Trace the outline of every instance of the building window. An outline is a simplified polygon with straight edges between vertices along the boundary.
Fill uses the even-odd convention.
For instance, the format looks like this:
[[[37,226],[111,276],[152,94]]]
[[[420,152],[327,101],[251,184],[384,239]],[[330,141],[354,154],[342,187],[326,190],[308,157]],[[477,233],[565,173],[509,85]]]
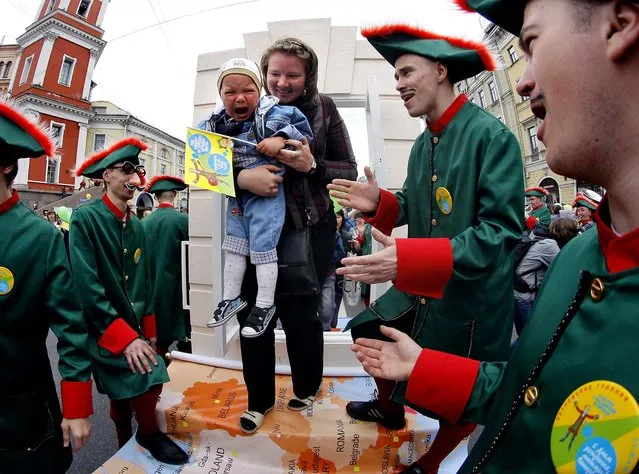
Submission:
[[[4,62],[0,62],[0,74],[2,74],[2,70],[4,66],[5,63]]]
[[[33,60],[34,56],[32,55],[27,58],[26,58],[20,80],[19,84],[24,84],[27,80]],[[6,69],[5,71],[5,76],[6,74]]]
[[[458,93],[460,93],[460,95],[463,91],[463,87],[462,83],[459,83],[457,86]]]
[[[164,148],[163,147],[160,151],[160,158],[164,159],[168,159],[168,151]]]
[[[474,104],[475,102],[475,98],[473,97],[471,97],[469,98],[470,102]]]
[[[527,129],[528,130],[529,144],[530,142],[531,152],[534,154],[538,153],[539,151],[537,136],[537,128],[536,126],[532,126]]]
[[[167,168],[166,164],[161,164],[160,169],[160,174],[165,176]]]
[[[97,115],[103,115],[107,113],[107,107],[105,106],[96,106],[91,108]]]
[[[73,72],[76,60],[68,56],[64,55],[64,57],[61,68],[59,76],[58,83],[65,86],[70,86],[73,74]]]
[[[64,133],[64,125],[52,122],[50,125],[50,135],[56,147],[57,148],[62,147],[63,143]]]
[[[106,144],[106,135],[104,134],[95,134],[94,137],[94,143],[93,150],[95,151],[99,151],[104,149]]]
[[[510,58],[511,64],[514,64],[519,58],[514,46],[515,45],[510,45],[507,49],[508,54]]]
[[[49,13],[53,11],[56,0],[49,0],[49,3],[47,8],[46,13]]]
[[[6,63],[6,64],[4,72],[2,76],[3,79],[7,79],[9,76],[12,66],[13,63],[10,61]]]
[[[77,11],[77,14],[82,17],[86,18],[92,2],[91,0],[81,0]]]
[[[180,165],[184,165],[184,154],[183,152],[179,152],[178,155],[178,161]]]
[[[480,90],[478,93],[480,104],[481,107],[484,108],[486,107],[485,95],[483,90]]]
[[[490,97],[493,104],[495,102],[498,100],[497,91],[495,85],[496,84],[492,81],[488,83]]]
[[[47,164],[46,183],[58,183],[58,176],[59,160],[56,156],[55,158],[47,158]]]
[[[179,168],[178,172],[179,177],[184,177],[184,169],[180,168]]]

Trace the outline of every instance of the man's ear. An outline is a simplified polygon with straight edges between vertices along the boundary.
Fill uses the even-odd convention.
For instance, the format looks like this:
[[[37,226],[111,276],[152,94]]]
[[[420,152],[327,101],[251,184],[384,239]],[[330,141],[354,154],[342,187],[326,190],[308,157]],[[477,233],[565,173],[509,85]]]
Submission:
[[[446,65],[440,62],[436,62],[436,67],[438,82],[441,83],[448,77],[448,69]]]
[[[6,175],[10,174],[13,170],[14,169],[14,165],[12,164],[8,165],[0,165],[0,173]]]
[[[634,1],[622,0],[616,0],[609,7],[615,9],[610,12],[607,35],[608,40],[607,49],[607,55],[610,60],[615,61],[622,61],[631,54],[636,52],[639,45],[639,3]]]

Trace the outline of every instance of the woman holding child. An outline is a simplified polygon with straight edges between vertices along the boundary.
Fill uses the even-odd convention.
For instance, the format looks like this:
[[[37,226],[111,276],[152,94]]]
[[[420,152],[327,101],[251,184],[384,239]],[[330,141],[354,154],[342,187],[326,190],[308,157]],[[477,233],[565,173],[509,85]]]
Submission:
[[[279,98],[279,105],[296,106],[307,119],[313,133],[313,141],[285,139],[287,147],[278,151],[274,156],[279,163],[287,166],[284,176],[278,166],[270,164],[240,170],[237,176],[237,188],[264,197],[276,196],[281,185],[284,190],[286,209],[282,235],[303,227],[307,223],[306,206],[310,207],[311,245],[320,286],[328,271],[335,243],[336,220],[326,186],[335,178],[354,180],[357,176],[357,166],[346,127],[332,99],[318,92],[318,60],[314,51],[302,41],[292,38],[277,40],[263,55],[260,64],[266,93]],[[276,313],[264,331],[257,337],[240,336],[244,377],[248,392],[248,410],[241,416],[240,427],[246,433],[254,433],[262,425],[264,416],[275,405],[275,342],[274,331],[278,317],[286,334],[288,354],[292,371],[293,393],[288,403],[288,409],[299,411],[304,410],[312,404],[321,384],[323,368],[323,329],[317,313],[320,294],[280,297],[275,294]],[[245,327],[258,293],[254,266],[249,265],[245,273],[241,294],[248,304],[237,316],[241,326]],[[305,180],[308,184],[309,197],[305,198]]]

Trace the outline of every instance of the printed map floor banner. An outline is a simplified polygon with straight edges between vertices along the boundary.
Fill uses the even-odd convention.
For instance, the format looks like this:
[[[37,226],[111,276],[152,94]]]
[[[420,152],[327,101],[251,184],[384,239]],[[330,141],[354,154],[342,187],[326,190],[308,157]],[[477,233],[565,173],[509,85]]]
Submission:
[[[438,422],[407,410],[408,425],[400,431],[391,431],[372,423],[358,422],[346,414],[345,407],[349,400],[367,400],[372,398],[375,386],[371,377],[325,377],[321,392],[312,408],[302,412],[289,411],[285,405],[293,395],[290,375],[278,375],[276,379],[276,405],[266,417],[260,430],[252,436],[244,435],[239,428],[239,417],[247,406],[247,393],[241,371],[176,360],[169,367],[171,383],[165,384],[157,410],[160,428],[170,434],[190,455],[189,465],[171,466],[158,463],[132,439],[96,472],[102,474],[188,473],[231,474],[271,473],[276,474],[321,473],[396,473],[412,463],[427,450],[437,431]],[[468,444],[465,440],[443,463],[439,473],[456,473],[466,456]]]

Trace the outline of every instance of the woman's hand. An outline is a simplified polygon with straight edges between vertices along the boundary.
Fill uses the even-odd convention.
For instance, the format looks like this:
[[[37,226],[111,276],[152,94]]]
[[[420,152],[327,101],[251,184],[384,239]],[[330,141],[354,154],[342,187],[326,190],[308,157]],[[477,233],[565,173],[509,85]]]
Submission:
[[[275,174],[282,169],[275,165],[263,165],[255,168],[241,170],[237,177],[237,182],[239,187],[252,193],[264,197],[273,197],[277,194],[279,187],[283,180],[282,176]]]
[[[302,173],[307,173],[311,170],[314,159],[307,139],[304,136],[301,141],[289,139],[285,140],[285,144],[293,146],[296,150],[281,149],[275,158],[280,162]]]

